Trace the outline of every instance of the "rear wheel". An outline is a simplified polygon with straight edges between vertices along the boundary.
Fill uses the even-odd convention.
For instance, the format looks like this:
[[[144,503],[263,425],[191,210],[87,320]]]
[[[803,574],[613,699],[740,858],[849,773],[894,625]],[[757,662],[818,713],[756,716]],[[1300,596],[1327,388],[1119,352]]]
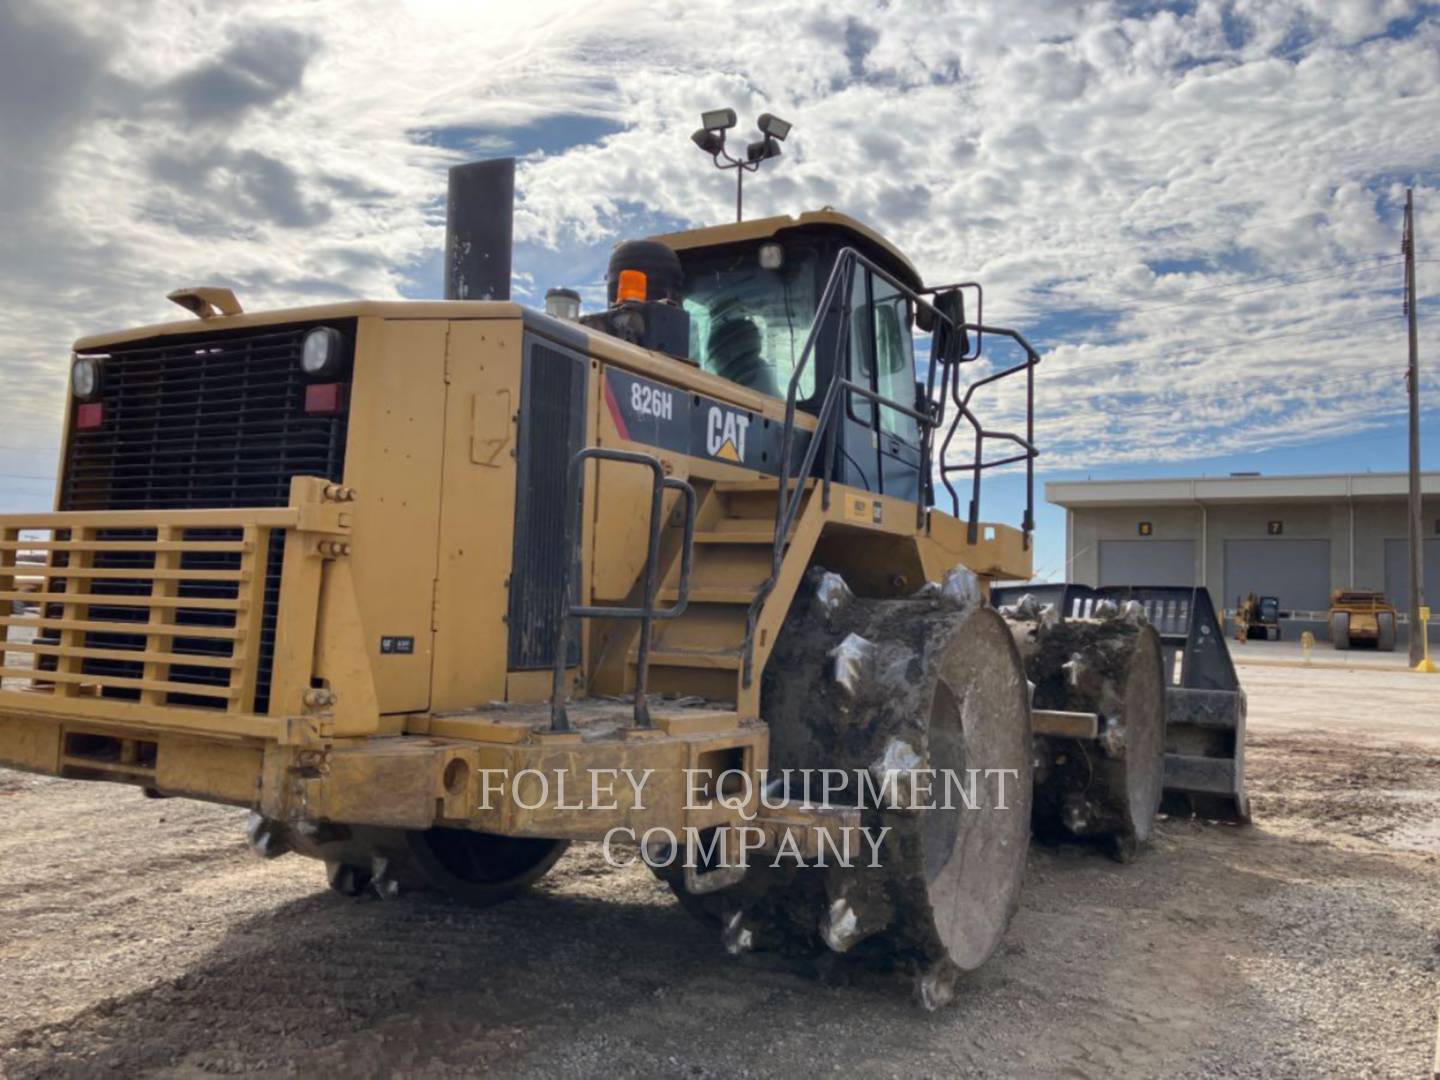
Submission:
[[[505,900],[526,889],[550,870],[568,847],[568,841],[511,837],[460,829],[433,828],[429,830],[406,832],[406,839],[415,868],[423,884],[470,906],[484,907]]]
[[[1337,650],[1348,650],[1350,646],[1350,617],[1348,612],[1337,612],[1330,615],[1330,634],[1333,647]]]
[[[1377,616],[1377,649],[1381,651],[1394,652],[1396,645],[1396,616],[1390,612],[1379,612]]]
[[[567,849],[569,841],[506,837],[472,830],[443,828],[412,830],[305,823],[293,827],[252,814],[248,828],[251,845],[259,854],[273,856],[291,850],[324,862],[330,888],[345,896],[358,896],[373,892],[387,898],[409,891],[437,891],[470,906],[487,906],[514,896],[544,876]]]

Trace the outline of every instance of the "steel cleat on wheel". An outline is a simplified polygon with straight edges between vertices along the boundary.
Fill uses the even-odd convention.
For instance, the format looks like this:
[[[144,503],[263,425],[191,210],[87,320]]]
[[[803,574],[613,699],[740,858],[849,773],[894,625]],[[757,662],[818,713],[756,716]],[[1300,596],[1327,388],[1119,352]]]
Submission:
[[[391,858],[384,856],[377,856],[371,861],[371,889],[383,900],[396,900],[402,892],[401,884],[395,874]]]
[[[285,824],[252,811],[247,817],[246,828],[247,841],[253,852],[265,859],[272,859],[286,854],[294,850]]]
[[[368,870],[345,863],[331,862],[326,864],[327,879],[330,888],[337,893],[346,897],[355,898],[365,894],[370,885],[371,877]]]

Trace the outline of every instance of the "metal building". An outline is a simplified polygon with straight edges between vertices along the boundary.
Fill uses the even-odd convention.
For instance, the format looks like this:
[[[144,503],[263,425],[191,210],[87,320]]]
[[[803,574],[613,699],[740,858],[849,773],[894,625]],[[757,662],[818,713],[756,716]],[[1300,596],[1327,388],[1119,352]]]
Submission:
[[[1278,596],[1282,612],[1300,616],[1281,619],[1287,638],[1309,628],[1319,637],[1327,636],[1325,622],[1300,615],[1325,611],[1332,588],[1383,589],[1403,615],[1408,606],[1407,476],[1404,472],[1275,476],[1240,474],[1222,477],[1046,483],[1046,500],[1066,509],[1066,557],[1069,581],[1087,584],[1201,585],[1207,587],[1217,608],[1231,608],[1247,593]],[[1440,472],[1422,475],[1426,594],[1432,608],[1440,612]],[[1440,625],[1431,621],[1431,640],[1438,640]]]

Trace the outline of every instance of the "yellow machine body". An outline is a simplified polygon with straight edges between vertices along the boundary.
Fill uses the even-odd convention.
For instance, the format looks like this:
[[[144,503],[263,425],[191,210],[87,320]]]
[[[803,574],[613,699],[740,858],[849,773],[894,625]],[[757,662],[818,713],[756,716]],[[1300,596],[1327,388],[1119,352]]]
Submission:
[[[1367,590],[1334,590],[1332,594],[1328,617],[1332,632],[1332,642],[1336,648],[1346,648],[1353,642],[1373,643],[1386,652],[1394,649],[1395,629],[1398,619],[1397,610],[1383,593]]]
[[[985,524],[971,543],[965,522],[907,500],[836,485],[828,505],[807,485],[774,585],[754,621],[751,679],[744,679],[745,613],[770,574],[779,483],[773,463],[785,402],[710,374],[689,363],[505,302],[360,302],[247,314],[223,299],[196,306],[201,318],[86,338],[74,345],[79,357],[149,349],[167,379],[238,341],[294,342],[307,327],[342,326],[351,350],[344,391],[345,424],[330,428],[339,474],[288,476],[288,499],[177,509],[73,508],[112,480],[75,474],[78,459],[65,449],[55,512],[0,516],[1,764],[56,776],[124,782],[163,793],[250,807],[272,818],[420,829],[446,824],[514,836],[596,839],[615,826],[707,827],[735,819],[733,808],[687,799],[682,777],[764,769],[768,736],[759,703],[760,674],[805,572],[816,563],[840,572],[860,594],[906,594],[962,563],[985,578],[1027,579],[1031,553],[1019,529]],[[689,482],[699,497],[689,611],[655,628],[650,691],[707,700],[656,706],[654,730],[636,730],[618,697],[634,687],[638,623],[598,618],[585,622],[570,675],[573,731],[547,731],[551,665],[513,662],[528,645],[512,631],[521,569],[556,565],[516,540],[517,521],[560,510],[523,470],[545,432],[526,440],[539,363],[566,363],[574,444],[655,454],[669,476]],[[585,464],[577,598],[595,605],[635,600],[645,564],[650,494],[647,471],[608,460]],[[621,783],[574,814],[550,778],[611,769],[654,770],[643,801]],[[636,412],[672,419],[683,406],[699,435],[674,450],[631,428]],[[674,597],[681,544],[673,491],[666,494],[659,601]],[[791,218],[666,237],[676,248],[774,234]],[[533,790],[488,799],[487,769],[527,775]],[[70,402],[65,447],[75,441],[78,403]],[[206,424],[204,386],[194,423]],[[142,447],[124,465],[145,467]],[[854,233],[879,252],[884,241]]]

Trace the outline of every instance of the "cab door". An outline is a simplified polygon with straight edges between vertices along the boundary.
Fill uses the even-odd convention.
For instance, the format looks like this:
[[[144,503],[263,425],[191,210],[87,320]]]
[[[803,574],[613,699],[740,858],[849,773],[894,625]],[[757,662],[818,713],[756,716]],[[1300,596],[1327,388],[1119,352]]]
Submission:
[[[890,401],[913,410],[916,384],[912,326],[914,317],[910,301],[889,283],[858,264],[854,272],[848,347],[848,378]],[[913,502],[918,497],[923,473],[918,425],[914,417],[851,392],[845,411],[842,459],[840,465],[842,483]]]

